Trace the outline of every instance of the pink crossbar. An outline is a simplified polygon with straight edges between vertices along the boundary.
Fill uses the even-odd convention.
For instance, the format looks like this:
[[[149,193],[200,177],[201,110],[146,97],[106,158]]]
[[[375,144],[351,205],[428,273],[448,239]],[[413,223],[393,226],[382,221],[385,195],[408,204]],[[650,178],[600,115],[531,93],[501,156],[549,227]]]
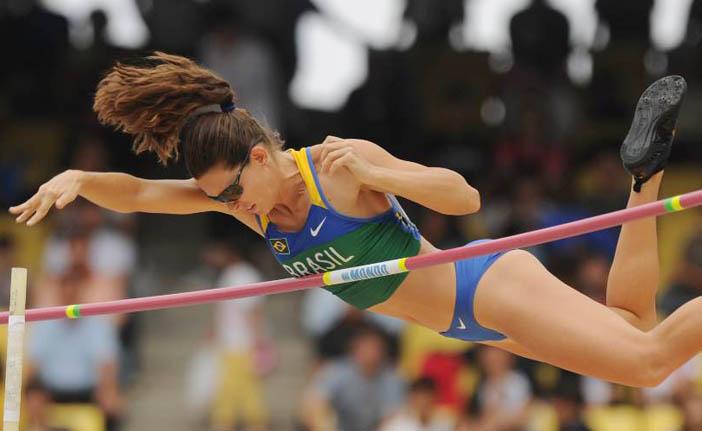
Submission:
[[[551,227],[502,238],[478,244],[460,247],[408,258],[405,263],[408,271],[491,253],[532,246],[605,229],[631,221],[647,217],[658,216],[702,205],[702,189],[678,196],[646,204]],[[224,300],[288,292],[324,286],[322,273],[301,278],[289,278],[243,285],[180,293],[119,300],[73,306],[73,310],[79,310],[80,317],[154,310],[208,303]],[[67,318],[68,305],[26,310],[26,321],[37,321]],[[8,322],[8,312],[0,313],[0,325]]]

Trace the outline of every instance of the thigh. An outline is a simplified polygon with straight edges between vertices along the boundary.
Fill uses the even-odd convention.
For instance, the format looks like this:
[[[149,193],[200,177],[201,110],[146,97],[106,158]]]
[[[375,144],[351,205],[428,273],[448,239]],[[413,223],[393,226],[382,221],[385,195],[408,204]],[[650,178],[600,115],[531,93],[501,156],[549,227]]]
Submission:
[[[505,254],[493,264],[480,281],[475,299],[475,310],[476,318],[480,324],[501,332],[511,340],[504,346],[525,355],[571,371],[621,383],[630,384],[640,377],[632,374],[641,371],[640,359],[651,343],[648,335],[627,323],[621,316],[563,283],[547,271],[536,258],[524,251],[518,250]]]

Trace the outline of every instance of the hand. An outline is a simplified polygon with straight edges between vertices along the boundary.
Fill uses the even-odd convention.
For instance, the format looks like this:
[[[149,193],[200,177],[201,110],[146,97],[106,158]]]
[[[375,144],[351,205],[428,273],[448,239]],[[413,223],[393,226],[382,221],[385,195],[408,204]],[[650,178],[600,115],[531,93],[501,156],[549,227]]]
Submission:
[[[328,136],[324,141],[320,158],[321,162],[321,171],[325,173],[333,174],[342,168],[346,168],[353,175],[363,184],[369,184],[375,166],[358,153],[356,149],[346,140],[332,136]]]
[[[39,187],[37,193],[25,202],[19,205],[9,208],[10,213],[17,215],[16,222],[20,223],[27,221],[27,226],[32,226],[39,222],[48,212],[55,203],[56,209],[61,209],[74,200],[78,196],[82,179],[83,171],[73,170],[68,170],[51,179],[51,180]]]
[[[103,411],[109,415],[114,416],[119,416],[123,409],[123,402],[122,398],[119,393],[115,390],[111,389],[105,389],[103,390],[98,390],[96,393],[96,400],[98,404]]]

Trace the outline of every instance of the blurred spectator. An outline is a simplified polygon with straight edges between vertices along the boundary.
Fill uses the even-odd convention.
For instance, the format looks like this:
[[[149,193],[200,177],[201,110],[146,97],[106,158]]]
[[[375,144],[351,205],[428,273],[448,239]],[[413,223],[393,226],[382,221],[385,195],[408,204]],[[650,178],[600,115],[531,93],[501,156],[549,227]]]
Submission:
[[[477,414],[462,423],[457,430],[462,431],[482,430],[489,431],[514,431],[526,429],[529,408],[532,396],[530,384],[528,378],[514,368],[514,356],[510,353],[491,346],[481,346],[478,355],[479,364],[483,375],[476,394]]]
[[[192,0],[139,0],[137,3],[140,7],[145,22],[151,35],[150,46],[156,47],[160,50],[176,54],[191,56],[196,52],[196,44],[202,34],[202,30],[206,25],[202,16],[202,6]]]
[[[510,180],[527,176],[531,176],[541,180],[545,187],[563,186],[561,181],[568,166],[568,161],[565,148],[553,142],[549,142],[544,125],[546,121],[543,114],[535,111],[524,112],[520,117],[522,124],[514,134],[504,136],[496,142],[494,150],[494,164],[500,175]]]
[[[11,272],[12,268],[15,264],[15,243],[13,238],[7,234],[0,234],[0,307],[6,310],[9,305],[9,301],[11,280]]]
[[[404,400],[404,385],[394,368],[387,361],[387,346],[381,333],[376,328],[369,326],[355,334],[350,346],[350,351],[348,357],[326,364],[314,378],[303,399],[301,418],[308,431],[326,430],[335,420],[335,429],[342,431],[363,431],[376,429],[382,421],[398,411]]]
[[[581,257],[577,263],[576,269],[576,273],[573,287],[594,299],[602,304],[606,304],[606,295],[607,283],[611,262],[607,257],[598,254],[592,253]]]
[[[137,259],[137,252],[136,245],[133,240],[116,229],[110,228],[105,225],[104,211],[95,205],[82,199],[78,199],[60,212],[59,227],[49,239],[44,250],[44,262],[43,269],[47,275],[59,275],[68,270],[69,243],[65,235],[72,230],[82,230],[87,238],[88,248],[87,256],[89,269],[102,276],[114,278],[118,282],[125,283],[136,267]]]
[[[464,377],[470,370],[470,365],[465,359],[472,358],[474,351],[464,352],[446,352],[436,351],[426,353],[422,360],[420,375],[429,378],[434,382],[436,391],[435,394],[437,404],[443,409],[454,413],[460,412],[471,392],[475,388],[464,388]]]
[[[138,256],[137,245],[131,236],[135,228],[135,214],[123,214],[105,210],[84,199],[80,198],[54,214],[57,228],[50,237],[44,250],[44,262],[43,269],[46,274],[53,275],[59,274],[66,270],[68,242],[61,235],[76,229],[85,231],[89,238],[89,268],[100,276],[113,278],[115,282],[122,284],[125,291],[120,294],[119,298],[124,297],[129,279],[136,269]],[[97,134],[86,133],[79,136],[70,156],[69,164],[71,168],[88,171],[109,171],[109,158],[105,143]]]
[[[443,249],[456,247],[464,245],[467,241],[463,236],[458,227],[458,219],[455,217],[451,217],[426,209],[422,209],[421,216],[418,224],[423,237],[437,247]]]
[[[452,27],[461,23],[464,16],[464,0],[449,0],[438,3],[431,0],[408,0],[404,16],[416,25],[417,37],[416,44],[430,44],[439,45],[446,44],[449,39],[449,34]]]
[[[650,16],[654,0],[627,1],[611,0],[597,0],[595,6],[601,21],[599,30],[600,50],[594,54],[593,74],[588,96],[594,119],[598,120],[600,129],[611,139],[621,139],[621,131],[615,128],[616,124],[629,120],[632,107],[643,89],[648,85],[649,77],[645,62],[645,58],[650,49]]]
[[[35,306],[45,306],[59,303],[62,294],[61,289],[68,279],[79,288],[76,303],[85,303],[121,299],[125,297],[124,285],[117,279],[95,269],[91,255],[92,249],[92,237],[84,230],[77,227],[65,233],[62,246],[59,256],[64,262],[64,266],[61,272],[50,272],[38,282],[32,294],[32,301]],[[108,252],[109,247],[103,251]]]
[[[50,396],[47,391],[36,379],[28,383],[25,388],[24,400],[24,404],[26,408],[27,418],[27,426],[26,431],[71,431],[69,429],[53,427],[48,424],[48,412],[51,402]]]
[[[631,2],[627,1],[611,0],[596,0],[595,7],[602,21],[607,24],[612,42],[627,41],[648,44],[650,35],[650,16],[654,4],[654,0],[640,0]]]
[[[702,394],[696,392],[682,400],[681,407],[684,418],[683,426],[681,431],[702,431]]]
[[[40,386],[46,390],[53,403],[96,403],[106,415],[109,430],[116,429],[122,410],[122,400],[118,383],[118,357],[119,351],[118,338],[114,326],[107,317],[87,317],[75,320],[54,320],[36,323],[30,327],[27,366],[27,375],[37,380]],[[80,273],[68,273],[61,278],[58,288],[59,292],[58,302],[53,305],[78,303],[81,277]]]
[[[263,350],[270,351],[270,342],[266,340],[262,310],[264,298],[260,296],[246,298],[219,302],[215,304],[214,321],[214,335],[215,347],[219,361],[219,370],[216,378],[217,386],[212,406],[211,419],[212,429],[216,431],[234,431],[238,425],[252,431],[266,429],[268,414],[263,397],[261,380],[259,374],[266,358],[259,355]],[[256,267],[244,259],[236,248],[226,243],[218,246],[223,265],[222,272],[217,282],[217,287],[235,286],[262,281],[262,277]]]
[[[658,305],[659,310],[665,315],[669,315],[679,307],[688,301],[702,295],[702,231],[699,231],[690,237],[685,245],[685,250],[683,254],[683,258],[672,278],[671,285],[664,293]]]
[[[246,109],[259,119],[275,130],[281,127],[280,117],[282,85],[281,78],[272,49],[262,40],[247,32],[240,12],[229,2],[214,2],[208,5],[209,13],[210,31],[202,39],[199,50],[199,55],[204,65],[213,70],[230,83],[236,93],[238,107]]]
[[[349,342],[354,336],[357,331],[362,329],[369,324],[375,325],[382,329],[389,345],[389,356],[395,358],[397,351],[397,337],[405,325],[403,321],[375,313],[363,311],[350,306],[329,292],[321,288],[308,290],[304,294],[301,317],[303,328],[313,340],[317,359],[320,363],[332,359],[338,359],[346,353]]]
[[[13,113],[32,117],[49,116],[59,113],[61,109],[59,95],[63,90],[62,85],[55,85],[56,81],[61,79],[69,52],[68,33],[68,22],[65,17],[48,11],[39,0],[25,0],[14,2],[15,24],[10,39],[16,42],[10,51],[12,60],[6,63],[15,73],[10,73],[8,85],[4,86],[9,92],[10,105]]]
[[[572,374],[568,374],[568,378],[562,378],[552,397],[552,401],[559,425],[557,431],[591,431],[585,423],[583,412],[585,406],[578,382],[578,376]]]
[[[569,23],[563,14],[550,6],[545,0],[533,0],[529,6],[512,17],[510,24],[510,34],[512,42],[512,49],[516,67],[531,70],[543,79],[548,79],[565,72],[565,65],[570,49],[570,34]]]
[[[446,416],[442,416],[437,410],[436,395],[436,384],[429,378],[421,378],[412,383],[409,389],[407,397],[407,403],[399,413],[388,420],[379,429],[379,431],[450,431],[454,429],[454,424],[452,418]]]

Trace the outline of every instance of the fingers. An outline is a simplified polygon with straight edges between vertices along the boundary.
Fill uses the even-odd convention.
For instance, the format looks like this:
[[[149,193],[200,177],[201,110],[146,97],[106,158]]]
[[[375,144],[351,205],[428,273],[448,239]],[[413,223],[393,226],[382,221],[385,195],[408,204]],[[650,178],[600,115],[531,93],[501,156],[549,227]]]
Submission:
[[[323,144],[327,144],[339,141],[341,141],[344,139],[335,136],[329,135],[324,139]]]
[[[34,214],[27,223],[28,226],[32,226],[39,222],[46,215],[53,204],[52,198],[43,200]]]
[[[15,221],[18,223],[24,222],[30,215],[34,213],[40,201],[39,194],[37,193],[29,199],[23,203],[17,206],[10,208],[10,212],[14,214],[19,214]]]
[[[322,172],[328,172],[331,165],[338,159],[349,153],[353,150],[351,147],[343,147],[328,152],[322,160]]]
[[[322,144],[321,159],[322,161],[326,157],[329,152],[348,145],[344,139],[332,136],[327,136]]]
[[[352,152],[346,152],[346,153],[335,159],[329,166],[328,170],[330,174],[335,174],[336,170],[346,165],[350,162],[354,155]]]
[[[70,193],[64,193],[59,196],[54,193],[41,190],[27,201],[20,205],[10,208],[10,212],[14,214],[19,214],[15,221],[18,223],[23,223],[28,220],[27,225],[31,226],[39,222],[48,212],[54,204],[59,209],[63,208],[75,199],[76,196]]]
[[[22,223],[26,221],[33,213],[34,215],[35,210],[34,208],[30,208],[30,209],[25,210],[21,215],[16,218],[16,223]]]

